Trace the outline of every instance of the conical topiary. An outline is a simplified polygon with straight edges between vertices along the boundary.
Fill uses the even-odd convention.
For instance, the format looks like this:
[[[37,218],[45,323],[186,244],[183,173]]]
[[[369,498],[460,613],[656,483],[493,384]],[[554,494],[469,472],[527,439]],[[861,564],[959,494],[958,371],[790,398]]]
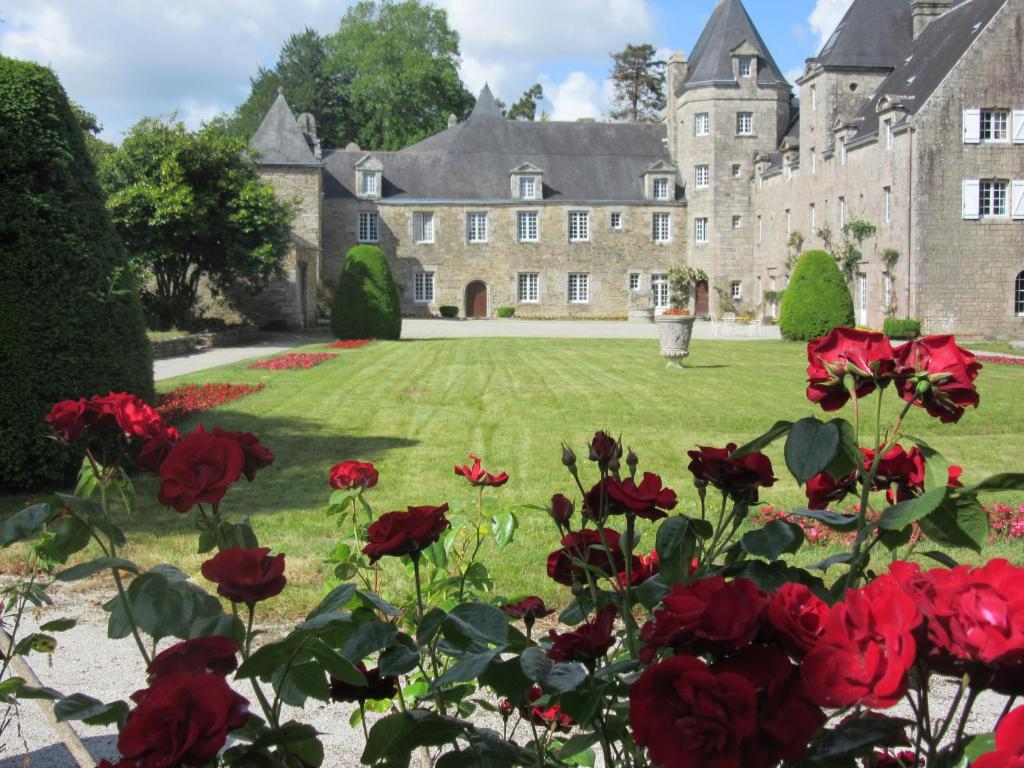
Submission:
[[[800,257],[789,283],[784,292],[780,316],[780,329],[784,338],[795,340],[807,340],[824,336],[837,327],[854,325],[854,308],[851,294],[833,257],[825,251],[816,250],[806,252]]]
[[[0,330],[0,491],[24,490],[59,484],[76,469],[75,452],[51,439],[44,418],[55,401],[111,391],[130,391],[148,400],[153,397],[152,359],[137,292],[128,277],[126,255],[111,224],[80,125],[55,74],[41,65],[0,57]]]
[[[335,295],[331,321],[333,334],[340,339],[399,339],[401,332],[401,313],[398,292],[384,253],[378,246],[360,245],[351,249],[347,254]]]

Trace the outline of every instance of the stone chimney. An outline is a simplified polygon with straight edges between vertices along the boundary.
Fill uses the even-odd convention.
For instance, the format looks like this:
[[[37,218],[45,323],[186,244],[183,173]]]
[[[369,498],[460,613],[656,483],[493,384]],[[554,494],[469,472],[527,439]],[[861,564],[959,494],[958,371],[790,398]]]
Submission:
[[[447,121],[447,127],[450,129],[456,127],[458,121],[457,117],[453,114],[449,114]]]
[[[931,21],[949,11],[953,6],[953,0],[912,0],[913,39],[916,40]]]
[[[675,91],[686,79],[688,72],[688,65],[686,55],[681,51],[677,51],[670,56],[667,67],[667,87],[668,93],[674,95]]]

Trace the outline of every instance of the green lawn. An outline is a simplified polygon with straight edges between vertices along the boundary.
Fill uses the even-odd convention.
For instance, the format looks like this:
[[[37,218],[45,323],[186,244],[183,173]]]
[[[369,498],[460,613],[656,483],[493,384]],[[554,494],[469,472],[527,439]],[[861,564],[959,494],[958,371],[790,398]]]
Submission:
[[[1008,342],[981,342],[975,343],[971,342],[968,346],[971,350],[982,351],[997,354],[1002,354],[1018,356],[1024,355],[1024,349],[1015,346]]]
[[[681,494],[683,512],[697,510],[685,452],[696,444],[720,445],[752,439],[779,418],[794,419],[820,412],[804,398],[805,347],[783,342],[696,341],[684,371],[666,369],[653,341],[462,339],[376,343],[361,350],[340,350],[337,358],[308,371],[252,371],[243,363],[159,383],[162,391],[186,382],[266,382],[266,390],[202,416],[203,425],[252,431],[277,454],[277,462],[250,484],[243,481],[230,491],[222,507],[229,516],[251,515],[261,541],[286,554],[291,585],[276,607],[286,613],[309,609],[323,589],[323,558],[337,538],[337,522],[323,514],[330,490],[325,481],[330,465],[345,458],[372,461],[380,469],[380,485],[367,496],[379,514],[412,505],[449,503],[456,509],[474,498],[464,480],[453,473],[453,464],[466,462],[471,452],[483,457],[485,468],[508,471],[512,480],[487,496],[495,510],[515,509],[521,525],[516,542],[497,557],[492,549],[484,553],[500,593],[536,593],[565,602],[565,590],[556,590],[545,576],[545,557],[556,544],[556,532],[543,514],[520,507],[544,503],[554,492],[572,493],[572,483],[560,462],[562,439],[576,448],[583,472],[591,473],[584,448],[595,428],[615,431],[640,456],[642,470],[656,471]],[[967,412],[960,424],[943,426],[915,408],[907,430],[935,444],[952,462],[965,464],[968,480],[1024,466],[1024,368],[988,365],[979,380],[983,407]],[[194,554],[195,534],[189,517],[160,507],[155,500],[156,481],[145,477],[138,482],[139,512],[127,526],[133,540],[127,555],[146,565],[171,560],[197,572],[201,558]],[[805,498],[785,470],[779,445],[769,452],[781,480],[763,499],[779,506],[795,506]],[[1013,557],[1019,545],[1000,545],[995,551]],[[825,556],[826,550],[815,550],[805,561]],[[648,533],[642,546],[653,547],[653,537]],[[322,344],[298,351],[321,351]]]

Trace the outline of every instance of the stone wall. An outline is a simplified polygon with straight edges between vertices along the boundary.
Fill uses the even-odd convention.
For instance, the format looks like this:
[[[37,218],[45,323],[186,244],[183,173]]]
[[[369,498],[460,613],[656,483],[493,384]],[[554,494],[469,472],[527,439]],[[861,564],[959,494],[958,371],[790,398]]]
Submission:
[[[641,272],[641,288],[649,290],[651,273],[663,273],[686,262],[686,208],[684,204],[525,204],[514,202],[472,206],[448,204],[406,205],[335,199],[324,200],[325,279],[333,285],[340,275],[346,251],[357,244],[358,211],[378,211],[380,215],[380,246],[387,255],[400,291],[404,315],[436,315],[440,305],[455,305],[465,315],[465,290],[469,282],[480,279],[488,286],[488,316],[499,306],[514,306],[519,317],[625,317],[628,309],[630,272]],[[429,305],[414,303],[413,274],[418,271],[435,271],[435,301]],[[435,243],[415,245],[412,231],[414,212],[434,212]],[[539,211],[539,242],[517,242],[517,211]],[[568,303],[567,284],[569,272],[589,273],[590,302],[583,304]],[[465,222],[469,211],[488,212],[488,242],[468,243]],[[525,271],[539,274],[539,302],[518,304],[517,276]],[[590,241],[568,242],[568,212],[589,211]],[[656,212],[670,212],[671,241],[663,244],[652,241],[652,215]],[[622,213],[622,231],[611,230],[611,212]]]
[[[242,326],[217,332],[194,334],[160,340],[151,341],[154,359],[163,359],[188,355],[211,348],[236,346],[247,343],[258,337],[258,330],[252,326]]]

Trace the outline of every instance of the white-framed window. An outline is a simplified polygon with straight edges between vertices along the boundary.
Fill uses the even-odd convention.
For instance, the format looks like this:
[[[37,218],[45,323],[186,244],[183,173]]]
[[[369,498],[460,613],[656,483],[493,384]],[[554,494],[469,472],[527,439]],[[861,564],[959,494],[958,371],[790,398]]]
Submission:
[[[364,196],[372,196],[378,194],[378,174],[375,172],[361,172],[361,194]]]
[[[847,148],[846,141],[842,140],[839,144],[840,152],[840,159],[841,165],[846,165],[847,161]]]
[[[584,242],[589,240],[589,213],[584,211],[570,211],[568,215],[569,242]]]
[[[413,217],[414,241],[417,244],[430,244],[435,242],[435,237],[434,216],[433,212],[414,212]]]
[[[656,243],[664,243],[670,241],[670,213],[654,213],[652,217],[652,240]]]
[[[629,291],[634,292],[639,291],[641,286],[641,274],[638,272],[630,272],[629,275]]]
[[[809,151],[810,155],[810,165],[811,173],[814,174],[816,173],[816,149],[812,146]]]
[[[734,178],[742,178],[742,168],[741,164],[732,164],[732,174]]]
[[[742,283],[739,281],[732,281],[730,287],[731,298],[734,300],[738,300],[742,299]]]
[[[519,242],[539,242],[539,213],[536,211],[521,211],[517,213],[517,238]]]
[[[695,136],[701,137],[710,135],[710,114],[705,112],[695,114],[694,125]]]
[[[838,208],[839,220],[838,220],[840,231],[846,224],[846,204],[845,197],[840,196],[838,199]]]
[[[883,274],[884,307],[887,309],[891,307],[893,282],[890,274]]]
[[[1009,143],[1010,113],[1006,110],[982,110],[980,114],[980,142],[1003,143]]]
[[[518,276],[518,303],[535,303],[539,302],[539,273],[520,273]]]
[[[694,227],[695,243],[700,244],[706,244],[708,241],[708,218],[704,217],[694,219]]]
[[[868,278],[866,274],[859,274],[859,303],[858,322],[862,325],[866,325],[867,321],[867,315],[869,307],[869,299]]]
[[[467,233],[467,241],[470,243],[486,243],[488,238],[487,212],[469,212],[466,219]]]
[[[738,230],[742,228],[742,216],[738,215],[734,215],[732,218],[732,226],[734,230]]]
[[[892,188],[887,186],[883,188],[884,196],[884,222],[889,225],[892,221]]]
[[[736,133],[740,136],[750,136],[754,134],[754,116],[752,112],[738,112],[736,122],[737,126]]]
[[[414,303],[432,303],[434,300],[434,293],[435,273],[432,271],[419,271],[414,274]]]
[[[709,165],[695,165],[695,188],[701,189],[710,187],[710,170]]]
[[[758,241],[759,243],[763,242],[763,234],[764,236],[763,227],[763,220],[761,215],[758,215],[757,219],[758,233]]]
[[[362,243],[375,243],[379,242],[379,215],[375,212],[369,212],[363,211],[358,213],[358,241]]]
[[[612,230],[619,231],[623,230],[622,216],[622,212],[612,212],[610,215],[610,227]]]
[[[812,232],[816,232],[816,206],[813,202],[809,207],[810,223],[810,227]]]
[[[656,309],[666,309],[669,305],[669,286],[668,275],[663,273],[656,273],[651,275],[651,284],[654,303]]]
[[[519,198],[523,200],[532,200],[536,199],[536,179],[532,176],[521,176],[519,179]]]
[[[883,128],[885,136],[886,147],[889,151],[894,147],[894,133],[892,120],[885,120],[883,123]]]
[[[790,208],[785,210],[786,222],[786,231],[787,237],[792,231],[792,217]]]
[[[669,200],[669,179],[660,177],[653,180],[653,196],[655,200]]]
[[[1015,314],[1020,317],[1024,317],[1024,271],[1020,272],[1015,279],[1014,293],[1015,297],[1014,302],[1014,306]]]
[[[811,107],[812,111],[816,111],[817,107],[816,86],[812,85],[810,88],[811,102]]]
[[[752,62],[750,58],[739,58],[739,77],[750,77],[752,72]]]
[[[567,294],[569,303],[574,304],[582,304],[589,303],[589,273],[569,273],[568,277]]]
[[[979,190],[979,213],[982,218],[1006,218],[1008,210],[1007,203],[1009,182],[998,180],[981,180]]]

